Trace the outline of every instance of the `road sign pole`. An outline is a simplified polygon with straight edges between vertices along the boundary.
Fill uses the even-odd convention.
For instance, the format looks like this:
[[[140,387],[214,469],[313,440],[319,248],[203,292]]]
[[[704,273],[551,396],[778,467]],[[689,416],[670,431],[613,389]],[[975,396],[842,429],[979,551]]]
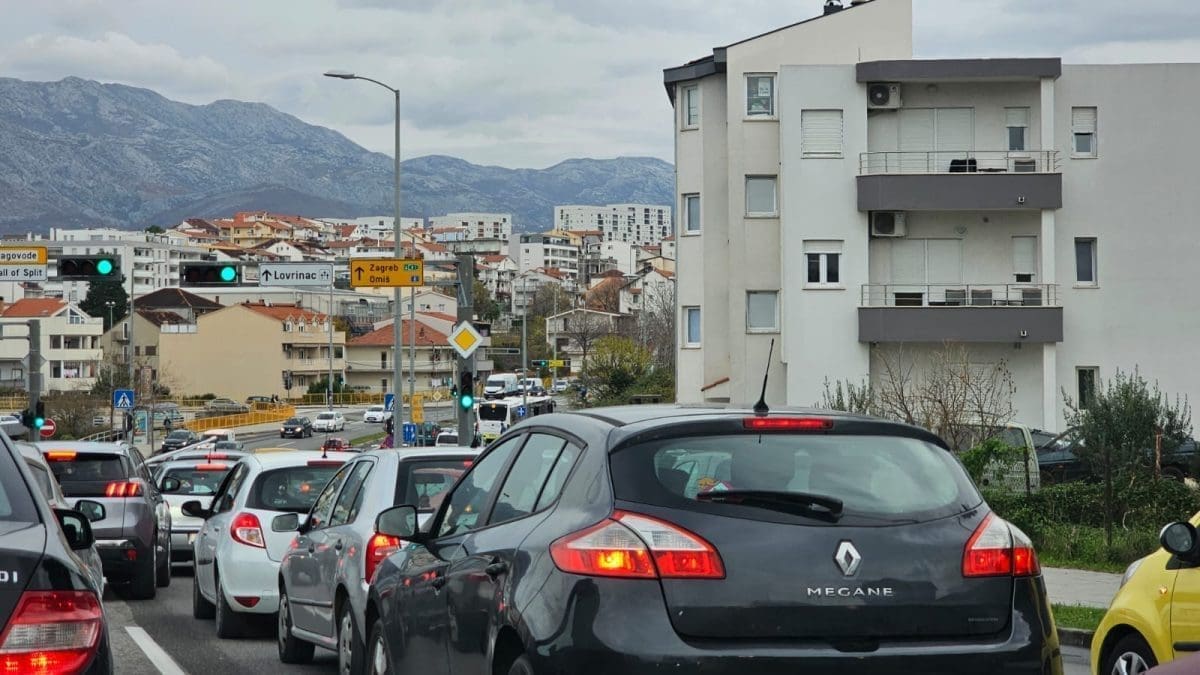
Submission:
[[[31,413],[35,413],[40,399],[43,382],[41,348],[41,328],[40,319],[33,319],[28,322],[29,340],[28,364],[29,398],[29,409]],[[29,435],[29,440],[36,440],[37,432],[31,429]]]
[[[470,322],[473,317],[473,287],[474,257],[469,254],[459,254],[457,259],[458,302],[457,315],[459,322]],[[456,404],[460,445],[471,446],[474,439],[474,430],[473,409],[464,410],[461,406]],[[469,357],[459,357],[457,363],[458,373],[472,372],[473,376],[471,381],[475,382],[475,356],[473,352]],[[469,394],[474,396],[474,390]],[[466,392],[460,392],[460,396]]]

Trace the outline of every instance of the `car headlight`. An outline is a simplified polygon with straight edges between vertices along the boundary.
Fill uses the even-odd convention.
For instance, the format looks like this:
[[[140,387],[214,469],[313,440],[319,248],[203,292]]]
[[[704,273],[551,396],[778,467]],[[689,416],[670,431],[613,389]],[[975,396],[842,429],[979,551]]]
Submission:
[[[1123,587],[1134,575],[1137,571],[1145,558],[1136,560],[1128,566],[1122,576],[1120,583],[1119,588]]]

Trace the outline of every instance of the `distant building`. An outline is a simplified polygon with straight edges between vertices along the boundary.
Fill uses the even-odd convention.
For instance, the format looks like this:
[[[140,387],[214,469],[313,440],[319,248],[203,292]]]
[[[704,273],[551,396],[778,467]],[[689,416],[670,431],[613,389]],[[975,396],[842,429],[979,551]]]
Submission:
[[[461,232],[462,241],[489,239],[497,239],[507,243],[511,238],[513,233],[512,215],[500,213],[452,213],[441,216],[430,217],[430,228],[436,241],[443,243],[456,240],[438,238],[438,231],[441,230],[446,233],[452,230]]]
[[[103,356],[100,341],[103,330],[103,319],[90,317],[75,305],[56,298],[27,298],[5,307],[0,315],[0,325],[14,327],[5,331],[6,336],[28,335],[25,325],[32,319],[40,319],[43,392],[90,390],[95,383]],[[29,353],[29,342],[21,339],[0,339],[0,386],[28,390],[27,360]]]
[[[557,230],[596,230],[602,233],[603,239],[607,241],[616,241],[639,245],[657,244],[672,233],[671,207],[666,205],[630,204],[612,204],[603,206],[571,205],[555,206],[554,222]]]
[[[126,280],[132,276],[134,297],[179,284],[182,262],[201,260],[210,253],[205,247],[183,245],[178,236],[121,230],[112,228],[76,229],[51,228],[50,239],[47,243],[49,258],[48,279],[44,286],[47,295],[60,297],[69,302],[81,302],[87,295],[89,283],[82,281],[59,281],[56,276],[56,261],[60,256],[107,254],[120,256],[120,273]],[[128,293],[129,284],[127,280],[125,286]]]

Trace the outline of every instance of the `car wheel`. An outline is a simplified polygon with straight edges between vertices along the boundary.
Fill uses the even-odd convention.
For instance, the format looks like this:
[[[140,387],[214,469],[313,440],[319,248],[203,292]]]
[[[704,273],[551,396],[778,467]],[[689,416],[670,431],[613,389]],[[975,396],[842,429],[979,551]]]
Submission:
[[[338,672],[342,675],[361,675],[364,669],[363,664],[363,650],[361,646],[361,638],[357,628],[354,623],[350,602],[347,598],[342,604],[338,620]]]
[[[1142,675],[1158,664],[1152,651],[1141,636],[1136,634],[1130,634],[1121,639],[1109,653],[1100,672],[1112,675]]]
[[[130,586],[130,595],[133,600],[149,600],[155,598],[157,591],[157,546],[152,544],[148,556],[140,556],[135,564]]]
[[[1186,477],[1186,472],[1181,468],[1177,466],[1164,466],[1161,470],[1161,475],[1163,478],[1179,482],[1183,482]]]
[[[382,618],[377,618],[373,624],[368,639],[366,671],[370,675],[391,675],[390,665],[391,661],[385,636]]]
[[[527,656],[522,655],[513,662],[508,671],[508,675],[534,675],[534,670]]]
[[[216,598],[215,625],[217,637],[223,639],[233,639],[242,637],[244,630],[244,622],[243,617],[235,612],[225,598],[219,575],[214,574],[215,578],[214,590]]]
[[[286,591],[281,583],[280,592],[280,606],[277,623],[277,650],[280,661],[289,664],[306,664],[313,660],[315,645],[299,640],[292,635],[292,622],[290,614],[290,605]]]
[[[215,606],[205,598],[203,596],[200,590],[198,578],[198,571],[193,576],[192,612],[194,619],[209,620],[214,619],[215,613]]]
[[[172,579],[171,561],[172,551],[172,546],[170,537],[168,536],[167,541],[166,554],[156,571],[156,587],[163,588],[169,587]]]
[[[287,436],[283,433],[281,433],[280,436],[281,439],[286,437]]]

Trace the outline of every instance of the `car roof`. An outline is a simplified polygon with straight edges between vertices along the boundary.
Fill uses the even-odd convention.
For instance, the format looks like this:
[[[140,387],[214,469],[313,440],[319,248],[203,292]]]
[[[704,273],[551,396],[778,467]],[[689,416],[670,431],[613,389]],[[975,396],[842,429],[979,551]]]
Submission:
[[[437,446],[429,448],[407,449],[400,453],[393,449],[382,449],[369,451],[355,456],[374,456],[397,455],[401,462],[434,459],[460,457],[464,455],[475,457],[480,453],[483,448],[473,448],[461,446]]]
[[[95,454],[115,454],[128,456],[131,447],[123,443],[105,442],[67,441],[58,442],[50,441],[35,442],[36,447],[44,453],[54,450],[70,450]]]
[[[231,470],[242,457],[231,457],[226,459],[214,459],[210,460],[206,458],[174,459],[164,462],[158,467],[156,467],[156,471],[164,471],[180,468],[189,468],[203,464],[224,464]]]
[[[319,453],[314,451],[289,449],[289,452],[272,452],[265,454],[251,454],[243,457],[241,461],[256,465],[264,471],[268,470],[298,466],[303,466],[310,461],[326,459],[349,461],[360,456],[359,453],[341,452],[333,452]]]
[[[14,441],[13,444],[17,448],[24,459],[42,464],[48,465],[43,454],[36,446],[31,443],[19,441]]]

